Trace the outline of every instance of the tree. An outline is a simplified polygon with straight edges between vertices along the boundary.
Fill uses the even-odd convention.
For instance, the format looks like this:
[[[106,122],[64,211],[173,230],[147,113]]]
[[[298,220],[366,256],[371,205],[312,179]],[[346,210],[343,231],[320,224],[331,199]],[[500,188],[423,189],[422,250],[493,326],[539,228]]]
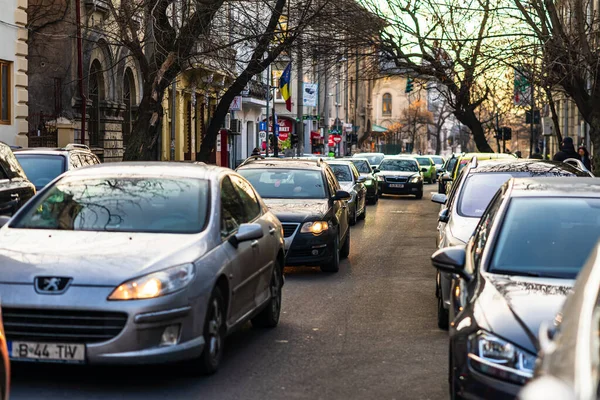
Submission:
[[[426,144],[423,138],[427,138],[428,126],[433,123],[433,120],[431,112],[427,111],[425,101],[418,99],[409,104],[409,107],[403,110],[402,117],[399,122],[402,126],[401,130],[403,133],[404,137],[411,145],[413,151],[417,149],[423,152],[426,150]]]

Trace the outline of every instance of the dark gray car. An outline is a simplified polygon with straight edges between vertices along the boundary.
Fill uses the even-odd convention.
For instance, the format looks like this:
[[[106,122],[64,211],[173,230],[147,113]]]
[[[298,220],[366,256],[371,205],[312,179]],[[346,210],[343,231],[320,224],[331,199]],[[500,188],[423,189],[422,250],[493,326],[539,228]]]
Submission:
[[[366,200],[367,190],[364,184],[366,182],[366,178],[361,176],[352,162],[343,160],[337,160],[333,161],[327,161],[339,183],[343,190],[344,190],[351,194],[351,199],[348,201],[350,225],[355,225],[359,219],[365,219],[367,210],[366,205]]]

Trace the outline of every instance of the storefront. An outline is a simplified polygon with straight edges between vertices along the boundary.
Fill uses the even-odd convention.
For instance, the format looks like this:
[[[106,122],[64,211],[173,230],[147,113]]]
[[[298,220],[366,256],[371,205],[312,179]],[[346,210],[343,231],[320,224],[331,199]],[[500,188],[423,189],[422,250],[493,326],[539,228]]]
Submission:
[[[295,134],[295,125],[294,120],[284,117],[279,117],[277,120],[277,127],[279,151],[283,151],[290,148],[291,135]],[[263,150],[266,150],[266,138],[261,136],[261,144],[260,148]],[[272,137],[273,131],[273,127],[271,123],[269,123],[269,137]],[[273,153],[273,148],[272,143],[269,147],[269,153]],[[266,118],[262,121],[265,122]]]

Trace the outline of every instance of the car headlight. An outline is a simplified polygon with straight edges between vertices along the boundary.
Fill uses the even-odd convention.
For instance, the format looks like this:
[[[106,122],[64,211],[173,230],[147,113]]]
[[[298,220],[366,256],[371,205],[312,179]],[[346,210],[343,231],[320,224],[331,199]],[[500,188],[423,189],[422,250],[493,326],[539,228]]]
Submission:
[[[410,180],[409,182],[412,183],[419,183],[421,180],[422,179],[420,175],[416,175],[418,176],[413,176]]]
[[[107,300],[134,300],[155,298],[175,292],[183,288],[189,284],[195,275],[194,265],[190,263],[180,265],[156,272],[125,282],[118,286],[111,294]]]
[[[314,221],[312,222],[307,222],[303,224],[301,229],[301,233],[313,233],[314,235],[318,235],[322,233],[327,230],[328,230],[328,222],[324,221]]]
[[[384,177],[383,176],[377,175],[376,177],[378,181],[382,182],[384,181]]]
[[[488,332],[481,330],[469,336],[469,362],[473,367],[481,372],[504,380],[508,380],[521,385],[533,376],[533,372],[536,360],[536,356],[519,348],[511,343]]]

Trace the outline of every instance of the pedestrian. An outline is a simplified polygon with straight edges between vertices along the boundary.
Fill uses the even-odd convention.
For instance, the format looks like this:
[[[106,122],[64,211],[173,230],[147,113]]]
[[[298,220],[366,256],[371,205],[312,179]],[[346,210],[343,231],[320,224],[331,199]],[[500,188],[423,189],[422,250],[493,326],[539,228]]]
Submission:
[[[260,156],[261,154],[260,148],[256,147],[252,150],[251,156]]]
[[[517,151],[516,150],[514,154],[518,157],[516,158],[522,158],[522,154],[520,150]]]
[[[535,147],[534,151],[530,156],[529,158],[532,159],[544,159],[543,155],[541,154],[540,149],[539,147]]]
[[[590,171],[592,170],[592,166],[590,157],[589,152],[585,146],[580,146],[578,149],[579,158],[583,163],[586,168]]]
[[[553,158],[554,161],[564,161],[570,158],[580,159],[579,154],[575,150],[572,137],[565,137],[562,142],[560,151],[555,154]]]

